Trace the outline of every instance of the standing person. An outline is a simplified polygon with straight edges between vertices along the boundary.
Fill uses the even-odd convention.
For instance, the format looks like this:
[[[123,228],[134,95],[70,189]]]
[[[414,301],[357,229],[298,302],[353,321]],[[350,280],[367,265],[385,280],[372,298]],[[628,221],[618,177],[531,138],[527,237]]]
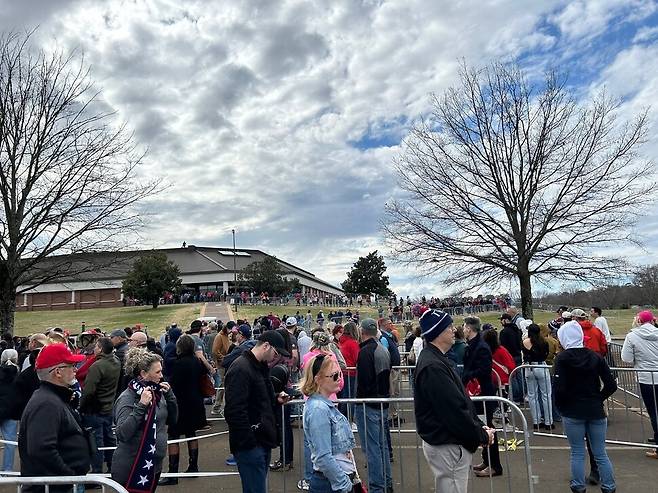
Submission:
[[[481,396],[496,396],[496,388],[493,383],[492,367],[493,363],[491,350],[481,335],[481,322],[479,318],[474,316],[468,316],[464,318],[463,330],[468,345],[464,358],[464,370],[462,376],[462,382],[466,385],[472,380],[477,380]],[[482,451],[482,463],[472,467],[476,476],[483,477],[502,476],[503,470],[499,455],[497,437],[494,433],[494,447],[484,447]],[[475,406],[478,413],[486,415],[486,425],[494,429],[493,419],[497,406],[492,402],[487,405],[478,401]]]
[[[362,449],[367,451],[368,464],[369,490],[373,493],[392,492],[393,488],[391,473],[391,467],[386,430],[388,419],[388,403],[381,403],[356,406],[354,414]],[[390,382],[389,378],[391,366],[389,353],[377,339],[378,328],[375,319],[365,318],[361,323],[362,340],[357,361],[356,399],[372,398],[385,399],[390,398]]]
[[[216,392],[215,401],[211,410],[211,415],[223,416],[224,402],[224,390],[223,385],[225,378],[226,369],[222,365],[224,357],[228,354],[231,343],[229,335],[230,330],[236,325],[234,321],[229,321],[220,330],[213,341],[212,350],[212,355],[214,359],[217,370],[218,377],[216,381],[218,387]]]
[[[259,338],[254,347],[242,353],[229,367],[226,373],[225,416],[229,431],[229,443],[230,449],[236,460],[244,493],[265,493],[267,489],[267,473],[272,449],[279,445],[279,431],[276,425],[275,409],[276,403],[285,404],[290,397],[283,392],[276,396],[270,379],[268,363],[279,354],[288,357],[292,356],[286,351],[283,337],[275,331],[265,331]]]
[[[300,390],[309,397],[303,413],[304,438],[309,447],[313,473],[310,480],[310,491],[317,493],[348,492],[352,491],[352,479],[357,472],[352,451],[355,445],[353,434],[346,417],[339,412],[331,399],[340,389],[341,371],[335,359],[326,354],[317,354],[307,361]]]
[[[563,417],[564,429],[571,447],[571,490],[575,493],[584,493],[586,488],[585,477],[585,437],[587,437],[600,474],[602,493],[613,493],[616,489],[615,480],[612,465],[606,452],[605,444],[607,424],[604,402],[618,388],[606,361],[599,355],[583,346],[583,330],[577,322],[567,322],[558,331],[558,338],[564,350],[556,356],[554,365],[556,401],[559,410]]]
[[[528,391],[528,399],[532,417],[534,430],[544,429],[551,430],[555,428],[552,417],[550,373],[545,362],[549,353],[549,344],[541,335],[540,327],[535,323],[528,325],[528,336],[523,342],[523,350],[524,363],[532,366],[525,369],[525,375]],[[544,423],[539,423],[543,412]]]
[[[355,323],[350,321],[345,324],[343,333],[339,340],[339,349],[345,360],[346,368],[344,371],[344,385],[339,395],[340,398],[354,398],[356,391],[356,367],[359,351],[359,342],[360,338],[358,328]],[[344,404],[339,406],[344,415],[348,416],[348,406]]]
[[[126,389],[129,379],[124,370],[125,356],[129,349],[128,336],[124,329],[115,329],[110,334],[110,339],[114,347],[115,355],[120,360],[121,368],[117,389],[116,398]]]
[[[169,380],[175,362],[177,358],[176,349],[176,343],[182,334],[182,330],[177,327],[169,329],[168,337],[168,341],[163,349],[163,375],[165,379]]]
[[[89,470],[91,459],[87,441],[80,423],[70,406],[74,391],[69,388],[75,383],[76,365],[86,358],[82,355],[74,355],[65,344],[52,344],[43,348],[36,359],[35,368],[41,385],[31,397],[21,417],[18,441],[21,476],[68,476],[85,475]],[[45,491],[43,486],[23,486],[22,491],[33,493]],[[63,492],[72,490],[70,485],[50,486],[50,491]]]
[[[492,369],[498,375],[493,380],[495,385],[501,385],[501,396],[508,398],[509,376],[516,366],[514,360],[506,348],[500,345],[498,334],[494,329],[484,330],[482,336],[483,340],[488,344],[492,353]]]
[[[93,429],[97,448],[104,447],[114,447],[116,443],[112,426],[112,413],[121,367],[119,360],[113,353],[113,347],[109,338],[101,337],[96,342],[94,349],[95,361],[89,368],[80,401],[80,410],[83,416],[83,424]],[[113,450],[98,451],[92,459],[92,473],[102,473],[103,459],[107,465],[108,471],[111,469]]]
[[[2,353],[0,359],[0,432],[3,440],[10,441],[16,441],[18,425],[18,421],[21,417],[18,413],[15,398],[15,389],[14,382],[19,372],[18,361],[18,352],[13,349],[5,349]],[[13,471],[16,446],[8,443],[4,443],[3,462],[2,471]]]
[[[177,420],[177,406],[176,399],[167,382],[162,381],[162,359],[159,355],[149,352],[143,348],[132,348],[125,354],[124,371],[130,378],[126,389],[120,395],[115,404],[114,413],[114,422],[116,426],[117,447],[113,456],[111,478],[130,490],[155,492],[162,469],[162,463],[166,453],[167,436],[166,429],[167,423]]]
[[[206,375],[205,367],[195,354],[195,342],[190,335],[183,334],[177,341],[177,358],[172,367],[169,381],[178,406],[177,420],[169,425],[168,436],[170,440],[178,440],[182,434],[187,438],[192,438],[196,436],[196,430],[201,428],[206,424],[205,411],[201,386],[201,378]],[[186,473],[198,472],[198,459],[199,455],[198,440],[192,440],[187,442],[189,462]],[[180,448],[178,443],[168,444],[169,473],[178,473]],[[160,479],[159,485],[173,485],[178,484],[178,478],[169,477]]]
[[[422,336],[426,342],[426,346],[419,357],[414,374],[414,409],[416,420],[417,431],[422,440],[423,453],[435,478],[435,493],[466,493],[472,457],[478,446],[493,444],[494,432],[479,421],[475,408],[465,390],[461,380],[454,370],[446,355],[454,343],[454,331],[453,320],[447,313],[437,310],[429,310],[422,314],[419,320]]]
[[[506,348],[513,358],[516,366],[522,365],[522,332],[517,325],[513,323],[511,314],[503,313],[500,318],[502,326],[500,334],[500,342],[502,346]],[[511,386],[512,398],[515,403],[522,405],[524,402],[524,379],[522,371],[516,371],[512,377]]]
[[[611,342],[611,333],[606,318],[602,316],[602,311],[600,307],[591,307],[590,312],[590,317],[594,320],[594,324],[603,334],[608,344]]]
[[[584,345],[603,357],[605,357],[608,351],[606,339],[602,332],[588,319],[588,315],[583,310],[576,308],[571,311],[572,318],[579,323],[583,331],[584,337]]]
[[[651,311],[646,310],[637,314],[635,321],[636,327],[632,328],[625,338],[621,353],[621,357],[624,362],[632,364],[636,368],[645,368],[658,369],[658,328],[654,325],[655,319]],[[658,389],[658,370],[654,372],[638,372],[637,376],[643,401],[649,415],[653,431],[653,443],[658,444]],[[646,452],[647,457],[658,459],[658,449]]]
[[[467,347],[467,343],[464,336],[463,327],[460,326],[455,328],[455,342],[447,354],[448,359],[453,362],[454,368],[460,376],[463,374],[464,357]]]

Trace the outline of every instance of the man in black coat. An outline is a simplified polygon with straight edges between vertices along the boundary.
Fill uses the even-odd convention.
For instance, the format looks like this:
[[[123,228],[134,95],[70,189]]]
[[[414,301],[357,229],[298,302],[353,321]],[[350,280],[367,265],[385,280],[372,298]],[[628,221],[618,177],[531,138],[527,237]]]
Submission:
[[[502,327],[500,334],[500,344],[511,354],[517,367],[522,364],[522,330],[514,323],[511,315],[505,313],[500,316]],[[523,372],[517,370],[514,374],[510,383],[511,387],[513,400],[518,404],[524,404],[524,383]]]
[[[492,377],[492,367],[493,361],[490,347],[481,336],[481,322],[479,318],[474,316],[466,316],[464,320],[463,331],[468,344],[464,356],[464,370],[462,376],[462,380],[465,385],[474,380],[478,383],[481,396],[495,396],[496,392]],[[473,467],[476,476],[481,477],[498,476],[502,475],[502,470],[497,443],[497,436],[493,435],[495,446],[482,449],[482,463]],[[486,416],[487,427],[494,428],[493,419],[494,412],[497,407],[496,403],[492,402],[485,403],[477,402],[475,406],[478,413]]]
[[[22,476],[60,476],[83,475],[89,471],[91,459],[89,443],[77,418],[69,406],[74,393],[69,387],[75,382],[76,364],[85,359],[84,355],[75,355],[63,344],[53,344],[43,348],[36,359],[35,368],[41,384],[31,397],[22,415],[18,443]],[[44,486],[25,486],[22,490],[33,493],[44,491]],[[52,486],[51,491],[70,491],[70,485]]]
[[[479,421],[474,407],[462,383],[445,354],[449,351],[454,343],[454,331],[453,320],[449,314],[438,310],[427,310],[420,318],[421,335],[427,343],[420,355],[414,373],[414,403],[417,431],[422,440],[423,453],[434,475],[436,493],[443,492],[466,493],[472,460],[472,455],[479,446],[493,443],[494,431]]]
[[[290,353],[286,350],[283,336],[275,331],[267,331],[262,334],[254,347],[243,353],[231,364],[226,373],[225,384],[225,405],[224,416],[229,429],[229,443],[230,449],[235,458],[244,491],[267,493],[267,482],[266,478],[271,456],[271,449],[279,445],[279,431],[276,424],[275,411],[276,402],[283,404],[290,398],[283,392],[276,396],[270,379],[268,364],[279,354],[285,357],[290,357]]]

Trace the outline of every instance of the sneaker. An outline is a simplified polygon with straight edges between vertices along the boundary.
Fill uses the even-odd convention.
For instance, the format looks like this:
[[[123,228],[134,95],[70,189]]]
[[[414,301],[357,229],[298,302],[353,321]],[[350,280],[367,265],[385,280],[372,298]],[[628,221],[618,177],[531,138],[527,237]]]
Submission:
[[[658,453],[656,450],[652,450],[645,453],[646,457],[656,459],[658,459]]]
[[[210,414],[214,416],[218,416],[223,418],[224,417],[224,413],[222,409],[221,409],[217,411],[213,410],[212,409]]]
[[[233,455],[231,455],[226,459],[225,464],[228,466],[237,466],[237,463]]]
[[[283,465],[281,461],[277,460],[269,465],[270,470],[275,471],[289,471],[293,469],[293,465],[294,464],[290,463]]]
[[[358,428],[356,424],[353,421],[351,424],[351,428],[353,433],[357,433],[358,432]]]
[[[297,482],[297,488],[300,490],[305,491],[309,491],[310,489],[310,484],[307,480],[303,479],[302,479]]]

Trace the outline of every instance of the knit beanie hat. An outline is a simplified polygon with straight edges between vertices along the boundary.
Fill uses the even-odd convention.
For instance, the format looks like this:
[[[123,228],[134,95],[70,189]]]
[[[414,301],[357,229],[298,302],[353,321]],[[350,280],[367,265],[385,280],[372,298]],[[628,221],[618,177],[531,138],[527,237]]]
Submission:
[[[431,342],[453,323],[453,319],[448,313],[436,309],[424,311],[419,320],[421,331],[421,335],[426,341]]]
[[[655,318],[651,311],[647,310],[638,313],[637,317],[639,321],[639,322],[643,324],[652,322]]]

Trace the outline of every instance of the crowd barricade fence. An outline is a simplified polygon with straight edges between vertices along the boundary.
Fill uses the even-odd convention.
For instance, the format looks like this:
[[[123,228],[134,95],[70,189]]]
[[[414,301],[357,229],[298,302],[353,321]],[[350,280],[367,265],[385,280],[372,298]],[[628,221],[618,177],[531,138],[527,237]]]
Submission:
[[[643,391],[639,379],[640,377],[648,381],[647,386],[658,390],[658,368],[639,368],[617,367],[612,366],[611,370],[618,386],[616,392],[606,400],[605,407],[608,423],[606,438],[606,443],[613,445],[618,445],[650,449],[654,449],[656,445],[648,443],[647,438],[653,436],[650,412],[655,412],[658,420],[658,391]],[[550,385],[551,395],[549,399],[552,403],[551,412],[555,429],[534,430],[535,435],[567,439],[558,422],[555,426],[555,418],[560,416],[554,414],[556,410],[552,386]],[[544,368],[549,379],[553,368],[548,365],[523,365],[517,366],[510,375],[510,383],[514,376],[520,373],[525,381],[530,368]],[[529,398],[527,385],[523,386],[523,403],[517,402],[518,406],[531,415],[532,398]],[[545,422],[540,403],[539,408],[538,422]],[[614,361],[622,361],[613,354]],[[514,397],[510,391],[510,400]]]
[[[0,485],[15,485],[17,488],[17,493],[21,493],[23,486],[30,486],[35,485],[44,486],[45,493],[50,493],[50,486],[63,485],[73,485],[76,493],[78,485],[92,484],[101,486],[102,493],[108,489],[117,493],[129,493],[123,486],[109,478],[99,475],[82,475],[84,476],[30,477],[16,476],[0,477]]]
[[[376,461],[368,450],[370,439],[362,441],[360,435],[362,429],[369,438],[372,431],[372,423],[377,423],[377,433],[389,449],[383,451],[381,466],[385,468],[387,460],[391,457],[391,474],[395,491],[423,491],[434,487],[434,477],[423,455],[422,440],[416,432],[412,397],[402,398],[372,399],[338,399],[338,405],[353,409],[347,420],[357,425],[352,425],[355,436],[355,458],[358,472],[364,484],[370,489],[367,460]],[[519,492],[519,481],[525,486],[527,480],[527,492],[533,493],[537,477],[533,476],[530,443],[531,438],[526,419],[521,409],[512,402],[499,396],[481,396],[471,398],[478,405],[482,406],[482,421],[486,422],[485,416],[491,407],[509,412],[508,426],[497,427],[497,445],[504,473],[501,477],[469,478],[469,491],[474,481],[489,481],[489,491]],[[279,457],[283,464],[289,463],[293,466],[290,470],[284,469],[281,479],[283,493],[297,491],[297,482],[313,472],[309,462],[305,465],[304,441],[302,427],[298,426],[301,433],[294,440],[293,461],[286,457],[286,433],[282,433],[283,441],[281,449],[285,457]],[[405,420],[391,420],[388,416],[388,406],[398,404],[398,412],[405,415]],[[476,450],[472,464],[479,463],[482,450],[491,458],[490,448]],[[304,407],[305,400],[292,400],[285,405]],[[285,406],[281,406],[281,419],[285,422]],[[272,460],[276,459],[278,452],[275,448]],[[519,462],[521,448],[523,467]],[[512,480],[516,486],[512,488]]]

